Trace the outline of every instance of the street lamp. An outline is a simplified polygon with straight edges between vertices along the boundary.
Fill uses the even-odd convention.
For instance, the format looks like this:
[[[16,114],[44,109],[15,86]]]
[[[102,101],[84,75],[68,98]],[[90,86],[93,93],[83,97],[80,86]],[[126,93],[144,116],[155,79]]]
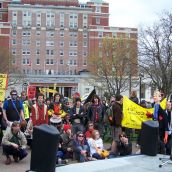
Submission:
[[[139,75],[139,85],[140,89],[139,87],[139,94],[140,102],[141,104],[141,100],[142,86],[142,79],[144,76],[141,72]]]

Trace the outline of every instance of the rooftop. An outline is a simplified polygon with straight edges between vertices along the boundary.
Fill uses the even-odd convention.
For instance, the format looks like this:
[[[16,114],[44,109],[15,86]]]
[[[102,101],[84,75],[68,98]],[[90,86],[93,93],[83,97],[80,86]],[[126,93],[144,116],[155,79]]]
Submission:
[[[29,4],[33,5],[37,4],[42,5],[47,5],[62,6],[79,6],[79,4],[78,0],[20,0],[20,3],[23,4]],[[12,1],[15,2],[17,1]],[[17,2],[19,2],[18,0]]]

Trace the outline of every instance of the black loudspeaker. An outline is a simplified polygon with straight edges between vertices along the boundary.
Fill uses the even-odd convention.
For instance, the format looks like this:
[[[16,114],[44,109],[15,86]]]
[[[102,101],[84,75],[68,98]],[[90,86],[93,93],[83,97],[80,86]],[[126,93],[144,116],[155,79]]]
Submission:
[[[141,152],[143,154],[151,156],[156,156],[158,151],[158,145],[159,129],[159,125],[158,121],[147,121],[142,123],[141,136],[140,140]]]
[[[59,134],[58,130],[53,126],[49,126],[51,125],[44,124],[33,128],[33,140],[32,145],[31,160],[30,169],[31,171],[40,172],[55,172],[56,164],[56,154],[59,142]]]

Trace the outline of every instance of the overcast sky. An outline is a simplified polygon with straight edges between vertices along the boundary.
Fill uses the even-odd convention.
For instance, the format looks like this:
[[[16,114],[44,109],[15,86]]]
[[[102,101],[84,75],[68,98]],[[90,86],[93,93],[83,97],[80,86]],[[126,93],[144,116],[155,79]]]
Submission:
[[[157,16],[157,14],[159,14],[165,9],[169,11],[172,11],[172,0],[106,0],[104,1],[109,3],[110,11],[109,9],[110,15],[110,24],[111,26],[122,27],[138,27],[141,25],[148,25],[152,23],[156,20]],[[88,0],[78,0],[81,2],[86,2],[90,0]]]

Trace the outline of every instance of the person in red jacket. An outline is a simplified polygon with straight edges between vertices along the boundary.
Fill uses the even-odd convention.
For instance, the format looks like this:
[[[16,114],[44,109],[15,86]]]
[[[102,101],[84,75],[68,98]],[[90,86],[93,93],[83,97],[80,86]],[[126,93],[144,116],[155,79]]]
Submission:
[[[33,125],[33,126],[37,126],[43,124],[48,124],[48,117],[47,106],[48,105],[44,104],[44,95],[41,93],[39,93],[37,97],[37,99],[36,103],[32,106],[31,111],[31,118]]]

